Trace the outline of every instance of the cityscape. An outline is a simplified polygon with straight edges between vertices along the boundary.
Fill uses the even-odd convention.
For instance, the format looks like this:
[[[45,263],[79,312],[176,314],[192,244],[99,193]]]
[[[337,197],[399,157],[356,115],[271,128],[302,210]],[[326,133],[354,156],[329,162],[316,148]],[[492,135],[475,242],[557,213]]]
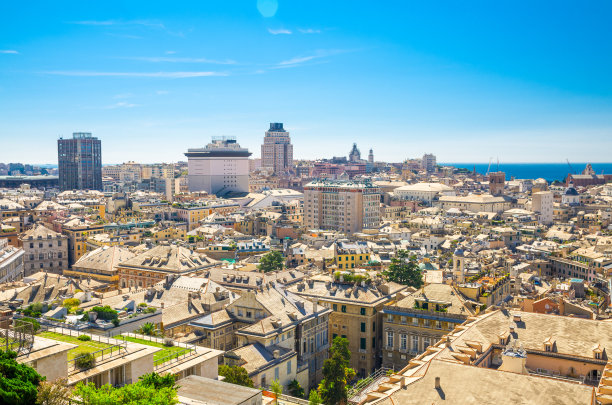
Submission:
[[[555,113],[519,118],[536,132],[528,133],[501,122],[492,137],[478,135],[485,127],[457,127],[455,133],[432,122],[431,132],[397,131],[404,113],[380,100],[372,115],[330,109],[322,89],[320,108],[290,110],[297,106],[282,98],[301,98],[289,88],[276,87],[245,110],[240,100],[224,114],[210,105],[203,121],[176,113],[177,101],[157,101],[167,108],[147,112],[177,125],[165,135],[135,119],[140,104],[124,101],[148,92],[150,102],[174,91],[207,91],[223,105],[223,86],[207,88],[200,80],[235,77],[250,64],[229,59],[187,58],[166,50],[165,56],[150,60],[131,55],[107,62],[114,68],[125,62],[205,64],[224,67],[224,71],[147,72],[87,70],[40,67],[38,74],[51,87],[59,77],[68,87],[113,86],[118,79],[126,89],[111,108],[74,110],[73,120],[60,114],[44,135],[25,136],[46,123],[43,109],[27,120],[20,118],[21,99],[8,104],[0,128],[0,308],[0,404],[358,405],[425,404],[612,404],[612,362],[606,352],[612,345],[612,142],[609,82],[600,85],[597,105],[559,91],[556,107],[531,93]],[[330,16],[320,16],[321,4],[298,5],[278,0],[260,0],[229,5],[193,4],[190,12],[152,3],[150,15],[131,4],[115,16],[78,6],[57,20],[70,34],[61,40],[72,41],[112,41],[120,37],[128,54],[137,51],[126,42],[139,41],[143,49],[168,36],[165,48],[196,35],[197,29],[184,29],[200,12],[208,23],[235,21],[276,41],[302,36],[296,47],[330,34],[329,42],[358,37],[358,23],[383,13],[360,2],[329,5]],[[311,83],[334,68],[331,58],[373,51],[365,47],[316,51],[269,68],[259,64],[251,80],[274,71],[289,71],[290,83]],[[363,28],[361,34],[395,46],[399,55],[417,49],[398,39],[414,28]],[[12,34],[0,40],[0,60],[24,56],[39,39]],[[589,7],[578,13],[593,22],[579,36],[601,33],[598,44],[611,39],[610,25],[599,27],[610,8],[599,14]],[[13,92],[10,75],[28,75],[9,61],[0,67],[0,95]],[[426,11],[403,4],[381,5],[391,21]],[[251,43],[243,32],[244,47],[274,55],[285,48]],[[584,47],[585,63],[596,63],[602,50]],[[574,116],[575,120],[553,139],[547,134]],[[305,25],[307,21],[329,22],[330,17],[340,18],[336,26]],[[44,108],[61,110],[65,100],[57,87],[59,101]],[[182,131],[182,120],[196,127],[195,135]],[[445,17],[424,13],[441,28]],[[590,124],[581,121],[588,106],[593,107]],[[326,83],[341,90],[344,76]],[[43,32],[39,38],[59,38],[58,31]],[[376,112],[387,107],[398,122]],[[577,66],[567,62],[556,79]],[[101,29],[103,39],[82,32]],[[565,58],[564,50],[557,50],[549,59]],[[392,99],[406,110],[412,102]],[[356,93],[342,95],[350,106]],[[577,85],[587,95],[587,79]],[[246,98],[252,88],[240,82]],[[236,120],[236,131],[223,123]],[[461,70],[450,62],[444,69]]]

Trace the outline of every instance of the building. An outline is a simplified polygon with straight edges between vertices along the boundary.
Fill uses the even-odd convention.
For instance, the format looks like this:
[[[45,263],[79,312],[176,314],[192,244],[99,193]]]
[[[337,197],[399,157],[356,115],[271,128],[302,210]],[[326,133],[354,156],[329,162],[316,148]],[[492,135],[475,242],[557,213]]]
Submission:
[[[71,269],[66,269],[62,272],[64,276],[86,279],[90,278],[94,280],[109,284],[109,288],[118,288],[119,274],[116,267],[121,263],[129,259],[133,258],[135,254],[124,248],[117,246],[103,246],[92,251],[88,252],[75,262]]]
[[[436,158],[436,156],[432,154],[424,154],[421,161],[421,168],[427,172],[434,172],[436,168],[437,163]]]
[[[541,191],[532,194],[532,201],[531,210],[539,214],[539,224],[549,225],[553,223],[553,217],[554,195],[551,191]]]
[[[283,123],[270,123],[270,129],[265,133],[264,142],[261,147],[261,167],[273,173],[283,173],[289,171],[293,168],[293,146],[288,132],[284,130]]]
[[[415,201],[420,201],[430,206],[439,196],[455,196],[455,192],[453,188],[441,183],[418,183],[401,186],[394,189],[393,193],[395,197],[402,200]]]
[[[188,184],[190,192],[204,191],[210,194],[224,195],[230,192],[248,193],[249,160],[248,159],[251,154],[246,148],[241,148],[234,137],[213,137],[212,142],[204,148],[190,149],[185,154],[188,159]]]
[[[84,218],[75,217],[62,224],[61,225],[61,234],[68,236],[68,264],[71,266],[82,256],[89,250],[87,240],[90,236],[104,233],[104,224],[95,223]]]
[[[41,271],[57,274],[62,274],[63,270],[68,267],[68,237],[58,233],[42,225],[38,224],[20,236],[20,240],[24,250],[25,254],[24,258],[25,276]]]
[[[369,152],[368,159],[368,163],[373,164],[374,162],[374,156],[373,149],[370,149]]]
[[[180,385],[177,391],[179,404],[184,405],[199,405],[203,404],[212,405],[262,405],[262,390],[251,388],[229,383],[222,381],[194,375],[192,375],[180,380]]]
[[[364,229],[370,229],[377,228],[380,223],[380,201],[381,193],[380,188],[367,181],[360,182],[348,181],[316,180],[304,186],[304,226],[313,229],[337,230],[341,232],[350,233],[360,232]]]
[[[474,315],[474,310],[454,287],[446,284],[429,284],[414,293],[410,293],[404,298],[384,306],[382,320],[383,333],[382,360],[383,366],[396,369],[405,367],[412,358],[422,353],[429,347],[466,320],[470,316]]]
[[[73,133],[73,139],[58,139],[58,152],[59,186],[60,190],[71,190],[75,189],[80,190],[102,190],[101,142],[97,137],[92,137],[91,133]]]
[[[34,188],[40,189],[51,188],[57,188],[59,184],[59,180],[58,176],[48,175],[34,175],[30,176],[0,176],[0,188],[18,188],[22,186],[20,185],[27,184]]]
[[[353,283],[334,281],[308,280],[291,287],[289,290],[295,294],[332,310],[329,321],[331,339],[340,336],[349,339],[349,349],[352,354],[350,361],[350,367],[354,369],[360,377],[364,377],[380,367],[380,356],[382,344],[382,310],[384,305],[395,299],[398,292],[406,291],[407,287],[391,282],[386,283],[364,282],[360,285]]]
[[[335,245],[335,256],[336,264],[340,270],[352,269],[368,263],[370,260],[370,251],[366,243],[358,243],[340,242]]]
[[[506,196],[479,195],[458,196],[443,196],[439,197],[435,205],[445,210],[456,208],[460,210],[465,210],[473,212],[496,212],[501,213],[511,208],[512,204],[512,199]]]
[[[496,172],[491,172],[488,174],[490,194],[494,196],[498,196],[503,194],[505,186],[505,173],[500,171]]]
[[[139,288],[148,288],[161,281],[166,280],[169,275],[172,278],[202,270],[214,266],[217,262],[202,254],[195,253],[184,247],[173,245],[159,245],[119,264],[117,268],[119,272],[119,278],[120,288],[134,287]]]
[[[361,162],[361,155],[360,151],[357,147],[356,143],[354,143],[351,150],[349,154],[349,162],[352,163],[357,163]]]
[[[24,275],[24,253],[23,249],[9,245],[7,239],[0,239],[0,284],[17,280],[20,280]]]

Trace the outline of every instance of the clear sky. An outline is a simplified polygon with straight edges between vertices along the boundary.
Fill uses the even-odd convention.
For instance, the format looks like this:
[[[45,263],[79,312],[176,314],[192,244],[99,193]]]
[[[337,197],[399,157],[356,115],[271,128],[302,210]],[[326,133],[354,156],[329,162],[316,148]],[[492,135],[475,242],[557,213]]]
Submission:
[[[57,163],[56,138],[76,132],[91,132],[103,140],[103,163],[179,161],[187,148],[205,146],[214,135],[233,135],[257,157],[268,122],[284,122],[292,137],[296,159],[347,155],[354,141],[365,156],[371,146],[377,160],[397,161],[431,152],[442,162],[487,162],[491,158],[513,162],[612,161],[612,1],[360,1],[318,0],[180,1],[29,1],[5,0],[0,3],[0,162]]]

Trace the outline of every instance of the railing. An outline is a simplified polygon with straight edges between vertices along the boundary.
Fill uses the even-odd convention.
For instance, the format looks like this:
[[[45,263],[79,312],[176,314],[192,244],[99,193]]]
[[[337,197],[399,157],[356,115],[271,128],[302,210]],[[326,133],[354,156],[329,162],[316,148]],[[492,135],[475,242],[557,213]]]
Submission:
[[[85,354],[82,356],[76,357],[68,361],[68,373],[72,372],[76,370],[84,370],[95,367],[98,361],[103,361],[106,354],[106,359],[108,359],[115,356],[119,356],[127,354],[127,343],[124,342],[93,352]],[[94,357],[94,361],[91,366],[87,367],[81,367],[77,366],[77,361],[81,358],[90,355]],[[113,352],[115,353],[113,356]]]
[[[310,402],[307,400],[287,395],[281,394],[277,396],[277,404],[280,405],[294,405],[292,404],[301,405],[309,405]]]
[[[182,360],[193,355],[197,354],[196,345],[179,342],[173,342],[173,346],[180,347],[186,349],[179,353],[175,352],[154,361],[154,367],[155,371],[172,363],[181,361]],[[126,332],[117,338],[128,337],[152,342],[164,345],[165,339],[159,337]]]
[[[186,349],[186,350],[182,352],[177,357],[176,353],[172,353],[160,359],[154,361],[154,367],[155,371],[166,366],[175,362],[178,362],[188,357],[190,357],[196,353],[195,350]]]
[[[114,339],[110,337],[91,333],[89,333],[64,327],[63,325],[53,325],[41,324],[40,332],[51,332],[78,338],[79,336],[84,335],[90,336],[91,340],[97,341],[103,343],[110,345],[116,345],[120,342],[118,339]]]
[[[382,367],[375,371],[367,377],[359,381],[348,389],[348,397],[349,403],[359,404],[365,397],[366,393],[373,390],[379,386],[383,379],[387,377],[388,373],[394,370],[390,368]]]

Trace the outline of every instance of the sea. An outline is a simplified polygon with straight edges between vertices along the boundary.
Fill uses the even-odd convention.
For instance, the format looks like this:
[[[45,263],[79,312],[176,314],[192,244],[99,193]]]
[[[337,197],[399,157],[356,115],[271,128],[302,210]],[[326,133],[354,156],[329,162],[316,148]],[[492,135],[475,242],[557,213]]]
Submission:
[[[439,165],[446,166],[453,166],[457,168],[464,168],[472,171],[475,169],[478,173],[485,174],[489,171],[500,171],[505,172],[507,181],[513,177],[516,179],[533,179],[542,178],[550,182],[557,180],[564,181],[568,174],[581,174],[588,163],[579,163],[571,162],[571,166],[567,163],[500,163],[494,162],[489,167],[489,163],[439,163]],[[591,163],[594,171],[598,174],[612,174],[612,163]]]

